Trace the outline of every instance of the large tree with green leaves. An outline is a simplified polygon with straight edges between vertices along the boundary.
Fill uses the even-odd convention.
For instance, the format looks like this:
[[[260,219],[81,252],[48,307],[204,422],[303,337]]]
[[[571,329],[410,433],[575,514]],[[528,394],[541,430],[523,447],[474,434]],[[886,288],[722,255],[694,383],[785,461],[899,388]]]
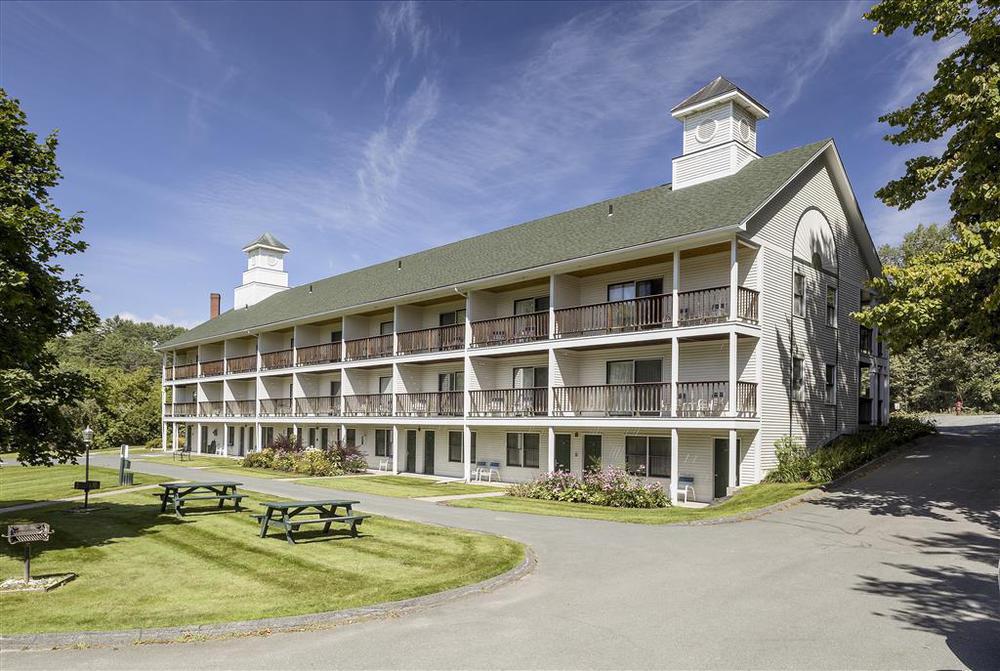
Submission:
[[[57,139],[54,132],[41,141],[28,129],[26,116],[17,101],[0,88],[0,452],[17,451],[19,460],[33,465],[72,460],[82,448],[80,437],[73,420],[72,407],[87,395],[92,383],[80,372],[61,370],[46,343],[59,336],[88,329],[97,321],[93,311],[82,297],[84,289],[78,276],[67,277],[59,259],[84,251],[86,244],[78,238],[83,226],[80,214],[64,217],[54,204],[49,192],[62,178],[56,162]]]
[[[884,186],[876,194],[885,204],[905,210],[934,191],[950,188],[951,228],[948,243],[937,251],[922,254],[906,265],[887,264],[883,277],[872,282],[881,295],[880,304],[857,316],[865,325],[877,325],[893,347],[903,350],[921,341],[929,332],[972,337],[1000,347],[1000,0],[883,0],[864,16],[875,23],[875,33],[889,36],[903,28],[936,41],[952,39],[957,47],[938,64],[932,88],[919,94],[910,105],[879,118],[896,129],[885,138],[895,145],[927,145],[941,149],[907,160],[905,174]]]

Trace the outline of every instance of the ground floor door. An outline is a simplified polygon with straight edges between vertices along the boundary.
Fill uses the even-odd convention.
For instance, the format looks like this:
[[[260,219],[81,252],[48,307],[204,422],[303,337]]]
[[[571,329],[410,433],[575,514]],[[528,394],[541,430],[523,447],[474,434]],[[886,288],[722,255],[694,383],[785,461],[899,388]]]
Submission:
[[[423,472],[430,475],[434,473],[435,455],[435,431],[425,431]]]
[[[208,426],[201,426],[201,451],[204,453],[214,453],[214,450],[210,448],[208,434]]]
[[[602,435],[584,435],[584,471],[601,468],[602,452]]]
[[[555,449],[554,451],[555,469],[559,471],[571,472],[571,434],[555,434]]]
[[[729,473],[729,442],[728,438],[716,438],[714,442],[714,488],[713,497],[718,498],[726,496],[728,491]],[[739,486],[739,471],[737,468],[736,477],[736,485]],[[739,455],[741,441],[737,440],[737,455]]]
[[[405,464],[404,471],[415,473],[416,469],[417,432],[414,430],[407,430]]]

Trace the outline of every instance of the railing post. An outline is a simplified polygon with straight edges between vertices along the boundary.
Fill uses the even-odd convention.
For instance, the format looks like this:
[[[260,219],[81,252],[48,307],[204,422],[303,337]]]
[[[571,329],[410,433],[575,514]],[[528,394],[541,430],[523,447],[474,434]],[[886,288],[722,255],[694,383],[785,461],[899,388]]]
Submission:
[[[729,289],[730,295],[730,301],[729,319],[735,322],[738,318],[738,285],[739,281],[738,262],[738,250],[737,237],[734,235],[730,243],[730,285]]]
[[[727,394],[728,416],[737,416],[737,412],[735,398],[738,373],[737,368],[737,334],[732,330],[729,335],[728,391]]]
[[[678,300],[680,277],[680,251],[675,249],[673,252],[672,265],[672,313],[671,317],[672,327],[676,328],[678,326],[679,308]]]
[[[670,457],[671,461],[670,476],[670,495],[672,504],[676,505],[678,502],[677,487],[679,464],[679,437],[677,428],[671,428],[671,453]]]
[[[677,337],[671,337],[671,406],[670,404],[671,417],[677,417],[678,412],[678,392],[679,370],[679,343]]]
[[[729,429],[729,450],[728,487],[733,488],[737,487],[738,465],[738,457],[739,447],[737,437],[737,431],[734,429]]]

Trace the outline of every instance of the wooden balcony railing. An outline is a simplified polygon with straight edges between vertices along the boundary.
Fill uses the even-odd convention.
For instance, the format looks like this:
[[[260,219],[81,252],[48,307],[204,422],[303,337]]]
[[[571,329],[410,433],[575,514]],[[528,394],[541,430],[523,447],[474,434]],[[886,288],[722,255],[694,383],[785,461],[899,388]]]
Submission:
[[[285,349],[261,354],[261,370],[271,370],[291,367],[294,359],[293,349]]]
[[[678,326],[689,326],[722,322],[729,320],[729,285],[720,287],[699,290],[678,292]]]
[[[198,415],[204,417],[219,417],[223,415],[224,407],[224,403],[221,401],[203,401],[198,403]]]
[[[200,364],[200,377],[214,376],[223,375],[225,371],[225,359],[218,359],[216,360],[202,361]]]
[[[335,342],[301,347],[297,348],[296,361],[296,366],[312,365],[337,362],[340,361],[341,353],[341,342]]]
[[[728,411],[729,403],[729,381],[707,381],[705,382],[678,382],[678,392],[677,406],[678,416],[687,417],[710,417],[721,416]]]
[[[292,413],[292,400],[288,398],[280,398],[276,399],[260,399],[260,414],[263,416],[290,416]]]
[[[185,402],[181,403],[173,403],[173,416],[178,417],[192,417],[197,415],[198,404],[195,402]]]
[[[381,335],[345,341],[344,345],[345,349],[345,360],[349,361],[371,359],[392,356],[393,352],[393,337],[391,334]]]
[[[164,369],[164,374],[163,376],[165,381],[170,381],[174,379],[174,371],[173,366],[165,366]]]
[[[336,416],[340,414],[341,396],[318,396],[316,397],[301,397],[295,399],[295,414],[298,416]]]
[[[173,408],[172,404],[168,403],[163,405],[163,417],[169,417],[173,416]]]
[[[548,414],[548,388],[516,388],[477,390],[470,391],[470,404],[469,415],[476,416],[509,417],[543,416]]]
[[[400,416],[446,416],[451,417],[463,415],[463,391],[447,391],[445,392],[431,392],[398,394],[396,414]]]
[[[196,378],[198,374],[198,363],[192,363],[176,366],[174,368],[174,379]]]
[[[351,416],[390,416],[392,413],[392,394],[362,394],[358,395],[344,395],[344,414]]]
[[[226,359],[226,364],[228,373],[233,374],[238,374],[242,373],[255,372],[257,368],[257,354],[241,356],[231,357]]]
[[[553,389],[553,414],[560,415],[625,417],[630,416],[670,416],[670,383],[654,383],[620,384],[558,387]]]
[[[667,294],[560,309],[555,310],[556,337],[570,337],[624,333],[642,330],[669,327],[672,321],[672,295]]]
[[[397,354],[412,354],[428,352],[461,350],[465,345],[465,324],[456,324],[452,325],[401,332],[397,334]]]
[[[755,323],[759,322],[759,292],[755,290],[744,287],[738,287],[737,292],[737,314],[738,318],[748,322]]]
[[[257,410],[255,398],[247,400],[234,400],[226,401],[226,416],[234,417],[255,416]]]
[[[548,339],[549,312],[545,311],[528,314],[472,322],[472,338],[471,347],[481,347],[530,342]]]

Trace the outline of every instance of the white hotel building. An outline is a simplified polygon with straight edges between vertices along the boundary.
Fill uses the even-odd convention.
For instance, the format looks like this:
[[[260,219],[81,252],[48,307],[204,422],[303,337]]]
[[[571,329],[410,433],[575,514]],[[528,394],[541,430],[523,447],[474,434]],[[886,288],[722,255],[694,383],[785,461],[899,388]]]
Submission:
[[[774,440],[792,433],[812,448],[867,424],[885,423],[888,413],[888,359],[876,336],[849,316],[869,299],[864,284],[882,268],[832,139],[763,157],[756,153],[758,123],[769,115],[765,107],[721,76],[671,110],[684,127],[682,154],[673,160],[673,182],[292,288],[284,271],[285,246],[268,233],[244,248],[249,261],[232,310],[220,314],[215,293],[212,319],[159,346],[164,356],[163,441],[176,448],[182,435],[193,451],[237,456],[262,447],[280,432],[298,433],[305,445],[324,445],[341,438],[362,446],[372,467],[469,479],[479,463],[494,467],[503,481],[523,481],[558,468],[580,473],[591,463],[616,464],[668,486],[676,500],[677,482],[702,502],[760,480],[775,463]]]

